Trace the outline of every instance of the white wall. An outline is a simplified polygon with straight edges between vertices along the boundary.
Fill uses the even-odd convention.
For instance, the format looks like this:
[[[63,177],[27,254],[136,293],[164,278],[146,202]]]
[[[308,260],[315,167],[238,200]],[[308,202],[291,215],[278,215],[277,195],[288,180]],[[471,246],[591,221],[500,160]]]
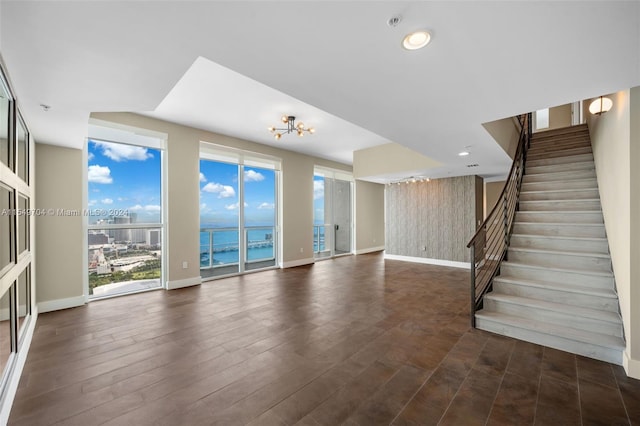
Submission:
[[[514,158],[518,145],[520,133],[520,127],[512,117],[502,119],[482,124],[486,131],[495,139],[498,144],[509,156],[512,160]]]
[[[35,216],[36,298],[40,312],[76,306],[84,303],[83,290],[83,280],[86,266],[82,263],[86,236],[83,231],[82,217],[49,214]],[[83,206],[83,156],[81,150],[41,144],[36,144],[35,163],[35,182],[36,192],[34,209],[54,209],[81,210]]]
[[[553,107],[549,109],[549,128],[544,130],[549,130],[567,127],[571,125],[571,104],[565,104],[559,106]]]
[[[384,206],[384,199],[385,185],[357,180],[355,182],[356,210],[356,253],[364,253],[372,251],[381,250],[385,249]]]
[[[640,87],[610,95],[614,105],[610,111],[600,116],[588,115],[587,120],[590,133],[605,224],[612,260],[627,345],[624,358],[624,367],[630,376],[640,378],[640,270],[637,260],[640,252],[640,174],[637,170],[640,166],[640,132],[638,128],[640,121]]]
[[[442,164],[430,158],[397,143],[390,143],[355,151],[353,154],[353,170],[354,178],[361,179],[383,175],[397,175],[404,178],[412,174],[418,175],[426,169],[435,168],[441,166]]]
[[[482,218],[486,218],[488,214],[492,211],[505,185],[506,181],[500,181],[486,182],[485,180],[484,185],[483,208],[484,213]]]
[[[631,241],[631,249],[630,256],[633,261],[631,262],[630,309],[630,319],[632,339],[628,349],[632,360],[630,367],[633,371],[633,377],[640,379],[640,262],[637,261],[640,257],[640,86],[630,89],[630,139],[631,179],[630,190],[631,196],[630,207],[631,227],[630,231]]]

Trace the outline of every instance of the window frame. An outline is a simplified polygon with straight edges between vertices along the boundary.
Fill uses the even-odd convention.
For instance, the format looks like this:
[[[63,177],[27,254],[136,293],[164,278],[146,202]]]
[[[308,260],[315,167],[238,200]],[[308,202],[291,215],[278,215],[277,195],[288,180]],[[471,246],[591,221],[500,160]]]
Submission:
[[[124,142],[115,141],[110,138],[89,136],[85,140],[83,152],[84,165],[83,186],[84,197],[83,202],[85,211],[89,210],[88,199],[89,186],[88,177],[88,144],[96,141],[144,148],[156,150],[160,153],[160,223],[117,224],[89,224],[87,215],[84,215],[84,259],[84,264],[89,265],[88,258],[89,247],[88,240],[89,230],[111,230],[134,229],[149,230],[160,229],[161,249],[161,268],[160,286],[151,288],[99,296],[90,295],[88,269],[84,274],[84,292],[85,302],[93,301],[156,290],[167,289],[168,278],[167,273],[167,209],[167,136],[152,132],[151,136],[143,136],[142,140],[151,142],[145,143],[128,140]],[[90,120],[92,130],[95,134],[96,129],[103,128],[107,129],[107,135],[110,130],[115,130],[117,135],[124,127],[116,124],[112,129],[110,123],[99,120]],[[143,129],[136,129],[143,133],[147,132]]]
[[[203,160],[236,165],[238,169],[238,244],[239,253],[238,271],[231,274],[216,276],[206,280],[216,279],[232,275],[241,275],[247,273],[281,267],[282,257],[281,214],[281,174],[282,158],[216,144],[211,142],[201,141],[199,149],[199,161]],[[273,235],[274,245],[274,266],[256,269],[247,269],[246,265],[252,262],[247,259],[245,235],[248,227],[245,222],[245,209],[244,205],[245,187],[244,177],[245,167],[272,170],[274,174],[274,231]]]

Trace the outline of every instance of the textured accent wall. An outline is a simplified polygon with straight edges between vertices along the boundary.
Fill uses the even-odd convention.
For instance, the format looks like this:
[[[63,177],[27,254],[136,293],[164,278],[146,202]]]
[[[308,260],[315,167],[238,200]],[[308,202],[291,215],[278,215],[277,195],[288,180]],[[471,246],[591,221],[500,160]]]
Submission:
[[[436,179],[429,181],[387,186],[385,191],[386,229],[386,254],[465,262],[469,262],[469,250],[466,245],[475,232],[478,213],[482,214],[482,192],[482,185],[477,185],[477,176],[465,176],[452,178]]]

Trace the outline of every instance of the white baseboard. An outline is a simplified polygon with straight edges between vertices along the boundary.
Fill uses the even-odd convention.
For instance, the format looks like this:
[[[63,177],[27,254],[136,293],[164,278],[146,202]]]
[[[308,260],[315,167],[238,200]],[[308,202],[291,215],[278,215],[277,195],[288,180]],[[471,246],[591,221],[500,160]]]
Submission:
[[[197,276],[199,277],[195,277],[179,280],[167,281],[167,289],[170,290],[176,289],[193,286],[202,284],[202,276]]]
[[[443,266],[453,267],[466,269],[470,269],[470,263],[464,262],[436,259],[416,257],[395,255],[385,253],[384,257],[385,259],[396,260],[411,262],[436,265]]]
[[[81,306],[85,304],[85,295],[62,299],[58,299],[47,301],[37,303],[37,306],[39,313],[44,313],[59,310],[71,308]]]
[[[385,248],[385,246],[380,246],[376,247],[372,247],[356,250],[355,253],[357,255],[370,253],[374,252],[383,251]]]
[[[15,363],[10,371],[5,394],[1,402],[0,411],[0,425],[6,425],[8,421],[15,396],[21,377],[22,372],[26,361],[38,317],[38,307],[34,305],[29,323],[25,332],[24,337],[16,358]]]
[[[627,375],[628,376],[636,379],[640,379],[640,360],[630,358],[627,349],[623,353],[623,366]]]
[[[304,258],[306,259],[302,259],[285,262],[282,263],[282,268],[287,268],[301,266],[315,263],[315,259],[313,258]]]

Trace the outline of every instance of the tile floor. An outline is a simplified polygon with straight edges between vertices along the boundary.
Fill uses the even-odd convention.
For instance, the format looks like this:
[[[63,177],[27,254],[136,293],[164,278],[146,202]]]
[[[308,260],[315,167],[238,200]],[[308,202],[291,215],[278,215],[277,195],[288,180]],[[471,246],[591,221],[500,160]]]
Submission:
[[[262,272],[209,282],[201,286],[167,292],[158,291],[93,302],[87,306],[41,315],[10,417],[10,425],[294,425],[486,425],[609,425],[640,424],[640,381],[627,378],[621,367],[469,328],[467,270],[384,260],[380,253],[321,261],[312,266]]]

